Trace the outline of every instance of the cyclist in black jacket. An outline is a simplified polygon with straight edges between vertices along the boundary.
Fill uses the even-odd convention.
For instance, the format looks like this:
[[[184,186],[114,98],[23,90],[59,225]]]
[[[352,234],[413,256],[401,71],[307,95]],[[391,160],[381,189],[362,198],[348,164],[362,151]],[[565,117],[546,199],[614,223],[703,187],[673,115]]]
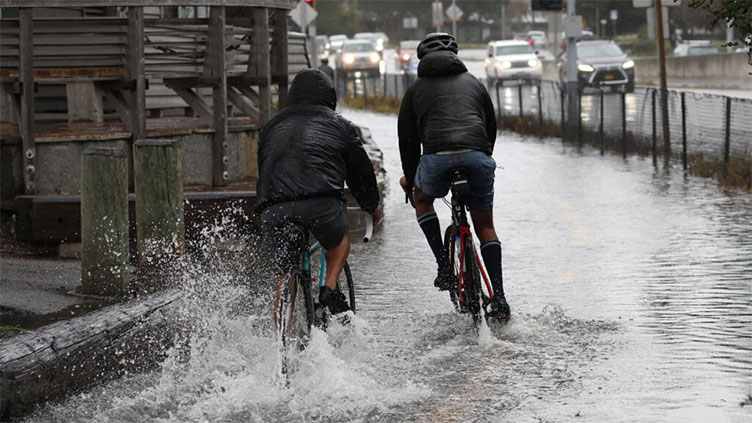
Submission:
[[[433,207],[434,199],[447,195],[450,183],[449,169],[460,167],[467,168],[471,194],[468,204],[476,233],[481,243],[481,251],[494,291],[494,299],[491,305],[490,316],[500,319],[508,319],[510,312],[503,291],[501,248],[493,223],[493,189],[495,162],[491,156],[496,138],[496,122],[493,104],[485,87],[466,68],[464,64],[457,56],[458,46],[453,36],[446,33],[431,33],[423,39],[416,50],[419,60],[418,81],[406,91],[400,108],[398,126],[400,152],[404,175],[400,181],[406,192],[412,192],[418,222],[437,260],[438,274],[434,284],[441,289],[448,289],[453,278],[447,257],[443,250],[443,242],[439,221]]]
[[[332,81],[322,70],[312,69],[300,72],[295,78],[290,89],[287,106],[268,122],[261,131],[258,151],[259,179],[257,185],[256,211],[261,213],[265,251],[275,266],[279,284],[283,276],[299,261],[306,242],[297,226],[310,230],[326,251],[327,267],[325,285],[319,290],[319,303],[329,307],[332,314],[346,311],[348,307],[343,295],[336,289],[336,280],[344,265],[350,250],[347,211],[343,195],[345,182],[361,208],[373,215],[375,224],[380,220],[382,210],[373,167],[352,124],[334,112],[336,105],[336,96]]]

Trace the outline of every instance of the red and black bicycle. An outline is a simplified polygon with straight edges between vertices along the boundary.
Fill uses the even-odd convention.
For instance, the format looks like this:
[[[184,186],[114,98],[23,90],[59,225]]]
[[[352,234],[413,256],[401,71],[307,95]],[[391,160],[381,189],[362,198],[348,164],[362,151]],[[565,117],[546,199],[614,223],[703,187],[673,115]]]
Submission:
[[[459,168],[451,170],[451,202],[444,200],[451,208],[452,216],[452,223],[446,228],[444,240],[445,252],[448,256],[453,273],[453,283],[449,290],[450,298],[458,312],[471,314],[475,323],[479,324],[481,318],[485,316],[487,308],[493,296],[493,291],[488,277],[481,263],[480,258],[474,244],[466,213],[469,194],[469,185],[466,170]],[[483,281],[486,288],[485,293],[482,287]]]

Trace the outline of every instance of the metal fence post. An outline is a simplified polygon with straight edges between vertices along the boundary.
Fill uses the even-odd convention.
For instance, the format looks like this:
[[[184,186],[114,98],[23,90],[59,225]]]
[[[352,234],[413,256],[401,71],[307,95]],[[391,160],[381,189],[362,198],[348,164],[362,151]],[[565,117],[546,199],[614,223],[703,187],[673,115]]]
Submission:
[[[519,85],[518,86],[518,92],[519,112],[519,116],[521,120],[523,116],[523,108],[522,91],[523,85],[521,84]]]
[[[728,172],[728,168],[730,159],[730,134],[731,112],[731,97],[726,97],[726,109],[725,132],[724,155],[725,172]]]
[[[538,113],[539,123],[539,135],[542,136],[543,132],[543,127],[542,129],[543,123],[542,103],[541,86],[541,82],[539,81],[537,88]]]
[[[386,97],[387,95],[387,75],[388,74],[384,73],[383,84],[383,96]]]
[[[652,108],[651,106],[652,118],[652,152],[653,162],[655,166],[657,163],[657,159],[656,155],[657,155],[656,149],[657,139],[657,133],[656,110],[656,93],[657,91],[653,88],[651,96],[651,100]]]
[[[496,96],[497,104],[497,120],[501,121],[501,111],[502,107],[500,102],[499,85],[498,81],[495,81],[494,85],[495,87]]]
[[[601,88],[599,95],[599,103],[600,123],[599,127],[600,145],[600,150],[602,155],[604,152],[604,98],[603,91]]]
[[[563,142],[565,138],[565,112],[564,107],[565,109],[565,91],[563,90],[561,86],[560,87],[560,96],[561,108],[560,106],[561,112],[561,136]]]
[[[367,85],[370,78],[364,76],[361,80],[362,80],[363,84],[363,89],[364,101],[365,107],[368,107],[368,89]]]
[[[621,95],[621,102],[622,124],[622,145],[623,155],[626,159],[627,151],[626,125],[626,93],[622,92]]]
[[[582,145],[582,119],[581,112],[582,108],[581,105],[582,95],[577,95],[577,139],[578,145]]]
[[[686,121],[686,113],[685,92],[681,92],[681,102],[682,136],[682,159],[683,169],[686,170],[687,168],[687,144]]]

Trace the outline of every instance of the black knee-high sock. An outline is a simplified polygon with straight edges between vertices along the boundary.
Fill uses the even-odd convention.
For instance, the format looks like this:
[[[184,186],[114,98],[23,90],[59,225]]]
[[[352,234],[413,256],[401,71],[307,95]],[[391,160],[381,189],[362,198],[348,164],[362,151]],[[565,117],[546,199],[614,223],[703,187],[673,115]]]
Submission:
[[[419,224],[435,257],[439,269],[445,269],[449,267],[448,262],[448,257],[444,255],[443,241],[438,217],[435,212],[429,212],[422,215],[417,218]]]
[[[501,298],[504,298],[502,270],[502,251],[500,241],[491,241],[481,245],[481,252],[494,292],[494,296]]]

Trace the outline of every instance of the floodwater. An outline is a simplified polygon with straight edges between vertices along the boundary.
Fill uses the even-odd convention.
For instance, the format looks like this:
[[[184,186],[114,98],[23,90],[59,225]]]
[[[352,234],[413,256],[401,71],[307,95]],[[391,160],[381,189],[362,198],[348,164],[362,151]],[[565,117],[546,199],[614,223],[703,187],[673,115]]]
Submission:
[[[596,151],[565,146],[555,139],[541,140],[503,133],[493,154],[498,164],[494,214],[504,249],[505,287],[515,317],[504,329],[474,332],[471,317],[455,314],[447,295],[432,288],[435,266],[410,207],[404,204],[397,182],[400,175],[395,116],[345,110],[345,116],[370,129],[384,152],[389,181],[384,223],[371,243],[354,245],[350,261],[355,276],[359,311],[350,325],[333,324],[327,332],[315,331],[310,347],[299,355],[288,389],[277,376],[277,355],[270,317],[270,297],[253,293],[271,291],[267,282],[256,282],[257,290],[246,289],[247,278],[232,259],[194,268],[185,276],[186,314],[196,329],[187,346],[173,348],[159,371],[129,376],[78,395],[62,403],[48,405],[28,421],[124,422],[266,422],[270,421],[399,422],[502,422],[752,422],[752,195],[720,189],[712,180],[685,177],[679,169],[653,169],[651,159],[600,156]],[[448,223],[448,207],[436,203],[443,224]]]

